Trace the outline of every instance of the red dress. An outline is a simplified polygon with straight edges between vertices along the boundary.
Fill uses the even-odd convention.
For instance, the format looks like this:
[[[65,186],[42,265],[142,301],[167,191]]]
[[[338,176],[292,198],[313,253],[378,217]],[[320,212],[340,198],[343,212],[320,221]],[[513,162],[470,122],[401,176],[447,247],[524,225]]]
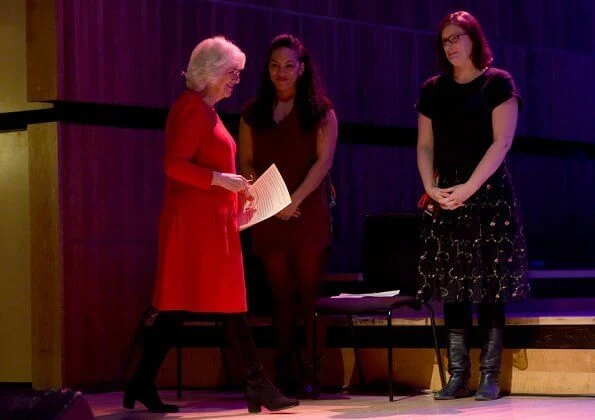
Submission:
[[[224,313],[246,312],[247,308],[242,257],[237,218],[237,194],[211,184],[213,171],[236,173],[235,160],[236,144],[213,109],[207,106],[196,91],[187,90],[177,100],[172,107],[167,119],[164,167],[166,175],[166,183],[163,207],[159,225],[159,252],[157,277],[152,305],[159,310],[182,310],[195,312]]]
[[[247,125],[252,128],[253,156],[253,167],[258,175],[262,174],[271,164],[275,163],[291,194],[301,185],[317,158],[317,129],[306,132],[302,131],[297,106],[293,108],[286,118],[278,123],[271,122],[271,126],[260,129],[255,128],[254,101],[250,101],[243,109],[242,116]],[[331,231],[329,211],[329,204],[324,181],[307,196],[299,206],[302,215],[286,221],[273,217],[252,227],[252,245],[254,255],[262,256],[271,251],[279,250],[292,251],[307,247],[313,250],[322,250],[331,244]]]

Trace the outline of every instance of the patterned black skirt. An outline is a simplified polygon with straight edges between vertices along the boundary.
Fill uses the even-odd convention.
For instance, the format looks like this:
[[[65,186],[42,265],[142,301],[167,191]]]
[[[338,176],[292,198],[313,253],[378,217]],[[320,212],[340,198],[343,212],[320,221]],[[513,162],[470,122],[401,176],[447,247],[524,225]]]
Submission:
[[[421,236],[421,255],[419,265],[419,294],[427,299],[435,298],[450,302],[504,302],[521,299],[529,295],[530,289],[527,277],[527,256],[524,233],[519,218],[510,177],[506,168],[503,164],[461,208],[451,211],[441,209],[434,217],[423,213]],[[444,188],[465,182],[470,177],[470,172],[455,171],[439,173],[439,187]]]

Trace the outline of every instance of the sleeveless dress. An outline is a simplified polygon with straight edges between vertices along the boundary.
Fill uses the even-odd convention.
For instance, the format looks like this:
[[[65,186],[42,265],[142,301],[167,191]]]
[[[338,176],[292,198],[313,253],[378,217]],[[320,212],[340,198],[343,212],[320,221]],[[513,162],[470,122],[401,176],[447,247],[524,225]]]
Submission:
[[[419,265],[419,294],[426,299],[437,298],[449,302],[502,302],[521,299],[527,296],[530,290],[527,278],[527,253],[524,236],[510,175],[504,162],[495,172],[463,206],[453,211],[441,210],[433,217],[422,212],[421,246],[422,250]],[[520,106],[521,100],[511,77],[506,71],[490,68],[467,84],[459,84],[449,75],[435,76],[424,83],[417,107],[419,112],[431,119],[434,136],[434,165],[438,178],[438,186],[444,188],[466,182],[493,141],[492,112],[496,107],[512,97],[516,97]]]
[[[273,121],[265,128],[256,128],[254,121],[254,101],[250,101],[242,110],[242,117],[252,131],[253,149],[253,168],[259,176],[273,163],[277,166],[291,194],[298,188],[317,159],[317,129],[306,132],[302,131],[297,106],[293,107],[287,117],[278,123]],[[286,221],[273,217],[251,228],[253,252],[258,257],[275,250],[291,250],[305,247],[323,249],[331,244],[331,229],[329,211],[329,204],[324,181],[300,203],[301,216]]]

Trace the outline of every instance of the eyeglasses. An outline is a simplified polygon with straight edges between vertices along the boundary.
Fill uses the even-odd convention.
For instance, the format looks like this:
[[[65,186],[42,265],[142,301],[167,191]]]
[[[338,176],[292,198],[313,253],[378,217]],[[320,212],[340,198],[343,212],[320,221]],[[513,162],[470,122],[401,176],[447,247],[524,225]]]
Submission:
[[[447,38],[443,38],[442,40],[442,44],[443,48],[447,48],[447,46],[451,46],[457,44],[461,37],[468,34],[462,32],[461,33],[457,33],[452,35]]]

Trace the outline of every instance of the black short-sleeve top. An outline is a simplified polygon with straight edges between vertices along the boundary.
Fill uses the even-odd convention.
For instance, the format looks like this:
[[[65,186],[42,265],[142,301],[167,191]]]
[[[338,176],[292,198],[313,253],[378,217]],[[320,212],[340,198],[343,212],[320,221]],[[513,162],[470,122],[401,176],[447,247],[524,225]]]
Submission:
[[[434,139],[434,167],[438,172],[455,170],[472,171],[477,165],[493,142],[492,111],[499,105],[513,97],[517,98],[520,107],[522,102],[513,80],[508,72],[495,68],[488,68],[480,76],[465,84],[457,83],[451,75],[445,74],[432,77],[423,84],[417,108],[420,113],[431,119]]]

